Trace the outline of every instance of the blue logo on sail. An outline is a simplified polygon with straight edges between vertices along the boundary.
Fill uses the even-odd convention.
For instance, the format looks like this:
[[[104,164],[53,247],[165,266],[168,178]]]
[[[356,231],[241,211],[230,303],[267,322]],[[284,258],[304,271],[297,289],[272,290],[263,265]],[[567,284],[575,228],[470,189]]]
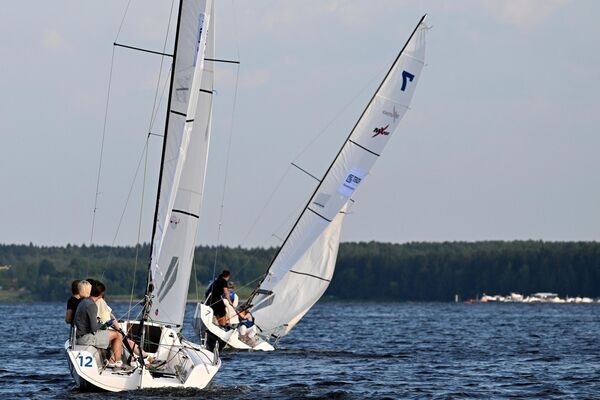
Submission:
[[[364,177],[366,173],[360,169],[356,168],[352,168],[347,174],[346,177],[338,189],[338,193],[346,197],[350,197]]]

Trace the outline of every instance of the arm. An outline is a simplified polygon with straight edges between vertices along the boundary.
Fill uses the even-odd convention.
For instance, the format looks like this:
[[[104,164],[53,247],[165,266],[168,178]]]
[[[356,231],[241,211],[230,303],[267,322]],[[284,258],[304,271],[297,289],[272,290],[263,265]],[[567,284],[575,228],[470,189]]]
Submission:
[[[231,305],[229,290],[226,286],[223,290],[224,292],[224,296],[227,302],[229,302]]]
[[[120,330],[121,330],[118,320],[114,315],[114,314],[111,313],[110,316],[113,321],[113,325],[112,325],[115,329]]]
[[[86,312],[90,322],[90,333],[94,333],[99,329],[97,317],[98,311],[97,306],[92,302],[87,308]]]
[[[71,324],[73,322],[73,318],[74,312],[72,309],[67,309],[66,312],[65,317],[65,321],[67,324]]]

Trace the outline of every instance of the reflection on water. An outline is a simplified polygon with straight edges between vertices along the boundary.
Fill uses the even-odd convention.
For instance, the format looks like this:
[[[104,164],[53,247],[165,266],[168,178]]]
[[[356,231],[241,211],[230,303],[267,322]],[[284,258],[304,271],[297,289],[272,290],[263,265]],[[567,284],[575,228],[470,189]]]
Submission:
[[[417,304],[403,303],[378,304],[346,303],[321,303],[314,307],[292,332],[279,343],[277,351],[271,353],[255,352],[223,353],[223,367],[207,390],[199,391],[143,390],[143,398],[267,399],[326,398],[346,399],[383,398],[596,398],[600,392],[600,349],[599,330],[600,305],[596,304],[479,304],[475,305],[432,303]],[[0,398],[64,399],[68,397],[85,399],[138,398],[141,393],[88,393],[75,391],[62,350],[68,331],[63,319],[65,305],[61,303],[37,303],[33,304],[0,304],[3,349],[0,353]],[[116,313],[126,313],[127,304],[113,303]],[[188,320],[184,332],[189,338],[194,336]],[[192,316],[194,305],[188,305],[187,315]]]

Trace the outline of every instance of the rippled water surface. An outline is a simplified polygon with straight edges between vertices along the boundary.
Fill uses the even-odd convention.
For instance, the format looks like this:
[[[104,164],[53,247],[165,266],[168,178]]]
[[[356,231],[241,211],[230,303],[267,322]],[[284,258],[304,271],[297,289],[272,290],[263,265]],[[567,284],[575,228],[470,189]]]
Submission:
[[[453,399],[466,398],[497,399],[600,398],[600,305],[548,304],[485,304],[475,305],[432,303],[417,304],[405,303],[321,303],[315,306],[292,332],[278,344],[278,350],[272,353],[252,352],[224,353],[222,368],[206,390],[147,390],[129,393],[79,392],[74,387],[62,349],[68,330],[63,321],[65,303],[38,303],[34,304],[0,304],[2,350],[0,354],[0,399],[23,398],[52,399],[74,398],[78,399],[149,398],[262,399],[328,398],[333,399],[393,399],[416,398]],[[125,312],[127,304],[113,303],[116,312]],[[188,337],[194,337],[188,320],[184,331]],[[188,305],[187,316],[193,314],[193,305]]]

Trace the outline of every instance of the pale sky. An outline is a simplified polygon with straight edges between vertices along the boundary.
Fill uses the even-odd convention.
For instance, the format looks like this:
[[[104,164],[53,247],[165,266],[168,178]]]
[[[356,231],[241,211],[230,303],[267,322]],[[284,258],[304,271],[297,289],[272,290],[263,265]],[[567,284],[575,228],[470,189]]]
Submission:
[[[599,0],[450,0],[446,1],[356,0],[340,1],[316,0],[217,0],[217,58],[240,59],[241,66],[222,65],[217,72],[213,138],[199,244],[275,246],[312,191],[311,181],[289,165],[293,161],[317,176],[322,174],[370,98],[376,86],[422,15],[427,13],[428,33],[427,62],[409,111],[382,156],[355,195],[356,204],[345,222],[342,240],[390,242],[508,240],[600,240],[600,44]],[[150,121],[161,57],[116,48],[94,235],[91,228],[112,53],[127,1],[4,1],[0,21],[0,50],[3,54],[0,77],[0,243],[48,245],[130,244],[149,241],[156,182],[159,138],[151,138],[143,210],[140,219],[141,174],[137,181],[118,235],[116,231],[144,144]],[[133,0],[118,42],[162,51],[170,1]],[[151,130],[161,133],[164,124],[161,113]],[[237,102],[233,105],[237,77]]]

